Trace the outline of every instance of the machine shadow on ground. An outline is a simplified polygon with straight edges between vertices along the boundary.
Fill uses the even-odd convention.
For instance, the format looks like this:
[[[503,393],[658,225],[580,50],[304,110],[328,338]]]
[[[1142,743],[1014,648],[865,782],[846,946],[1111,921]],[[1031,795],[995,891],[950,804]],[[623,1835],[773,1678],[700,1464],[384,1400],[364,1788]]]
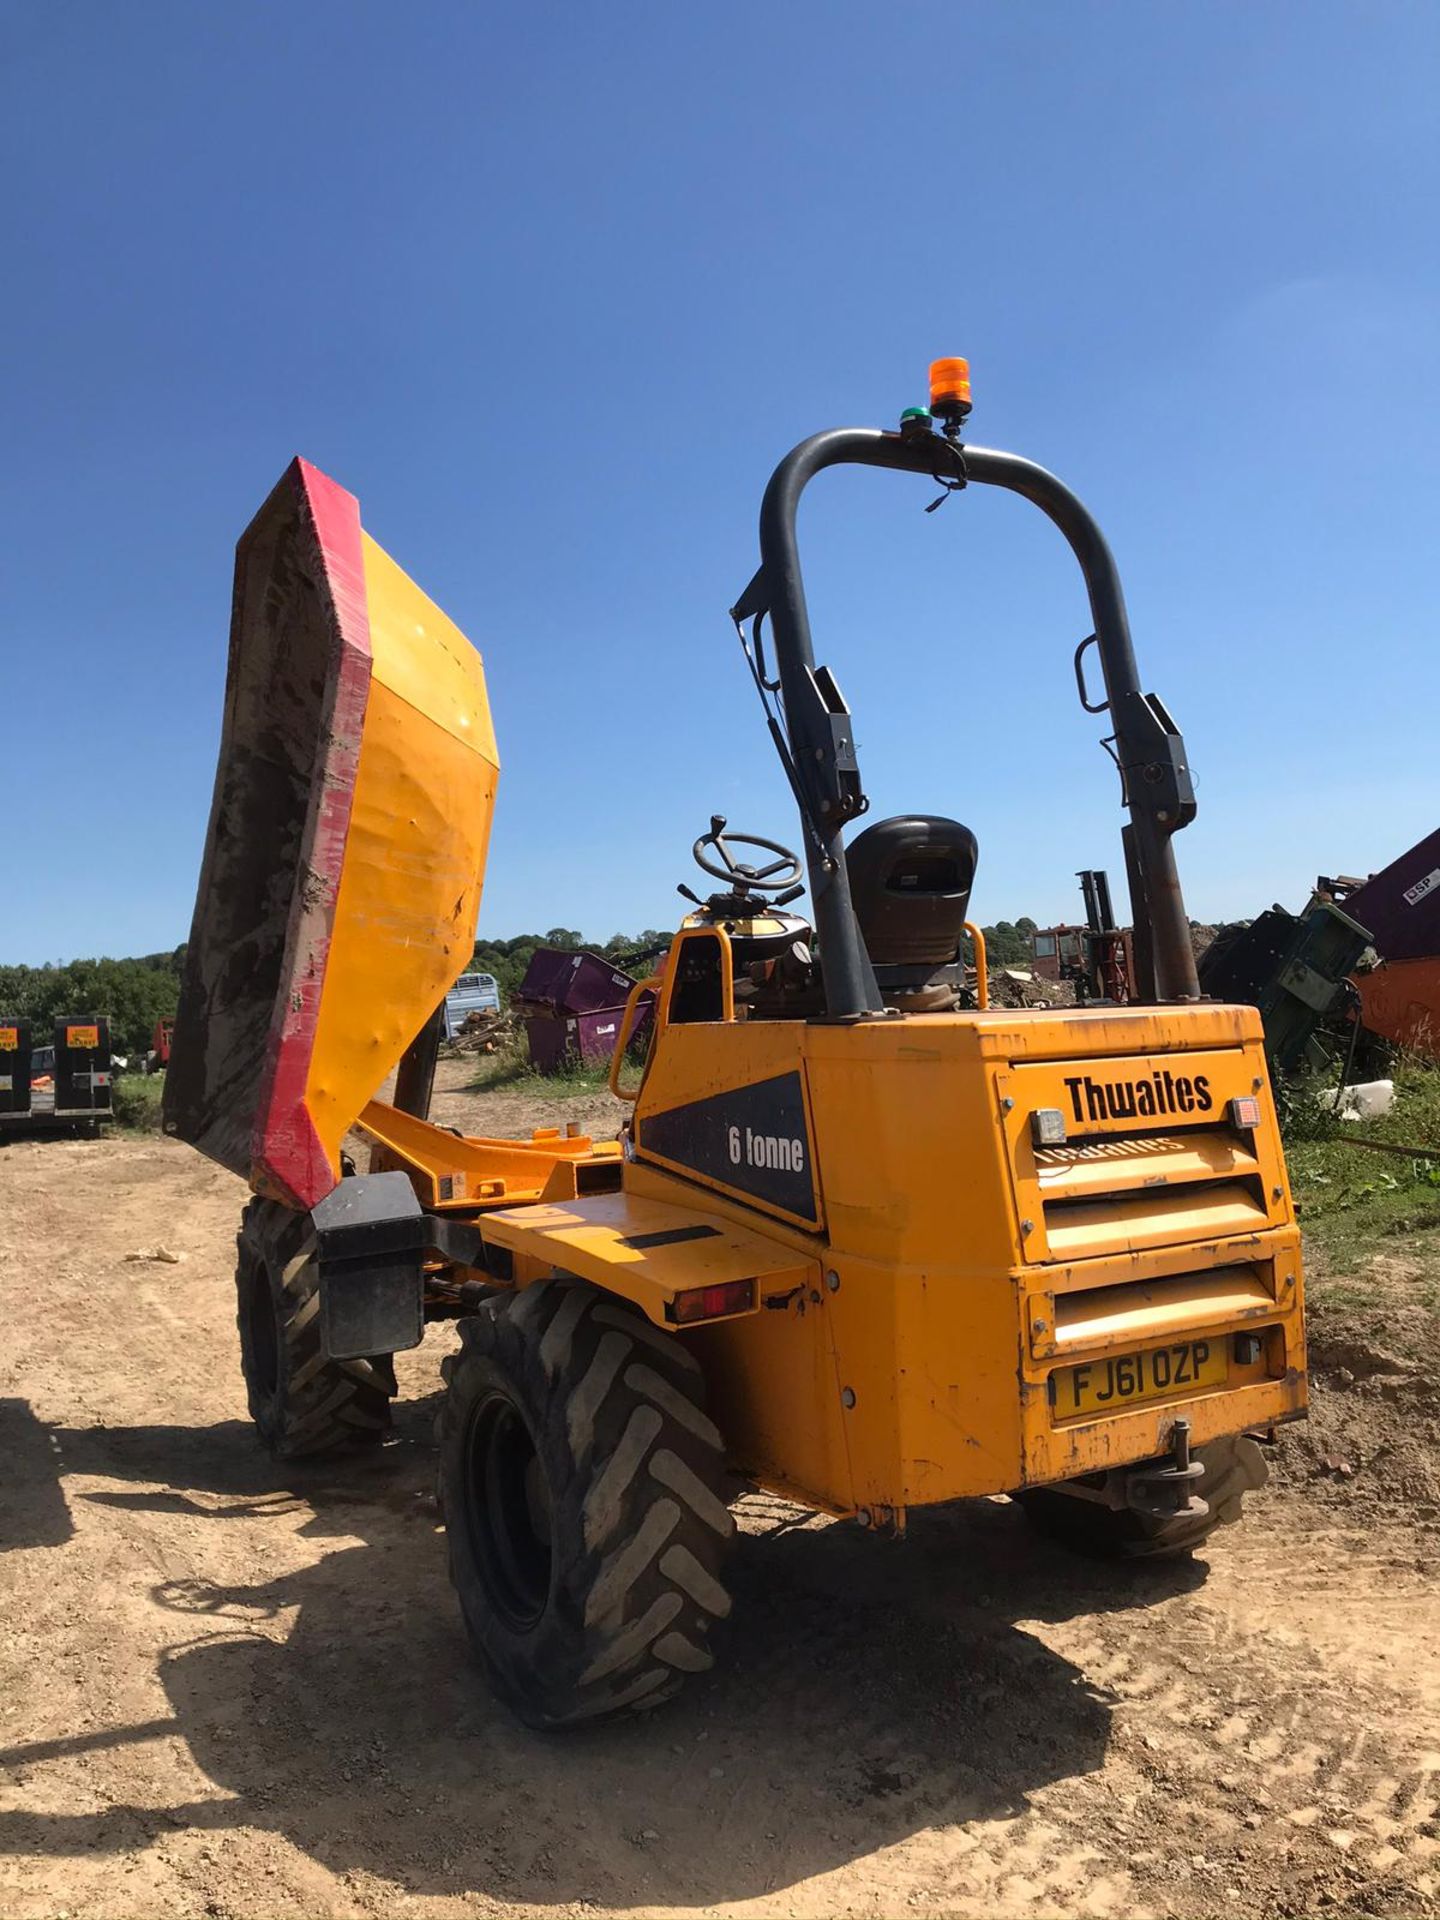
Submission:
[[[62,1465],[54,1437],[23,1397],[0,1397],[0,1457],[6,1464],[0,1479],[0,1553],[22,1549],[62,1545],[73,1536],[74,1527],[61,1477]]]
[[[179,1733],[202,1771],[229,1797],[164,1809],[112,1806],[99,1813],[0,1816],[0,1851],[57,1855],[141,1849],[165,1828],[260,1829],[282,1836],[329,1869],[429,1897],[475,1892],[543,1905],[584,1899],[602,1906],[741,1902],[826,1872],[928,1828],[1018,1815],[1035,1789],[1098,1769],[1110,1740],[1111,1702],[1018,1622],[1154,1603],[1204,1580],[1202,1565],[1120,1572],[1068,1558],[1034,1537],[1014,1507],[986,1501],[918,1517],[904,1543],[887,1543],[850,1526],[796,1526],[792,1512],[753,1502],[733,1563],[736,1606],[717,1671],[654,1715],[578,1734],[539,1736],[520,1728],[491,1697],[468,1649],[448,1581],[433,1495],[432,1400],[402,1406],[398,1441],[382,1451],[308,1467],[269,1462],[241,1421],[195,1431],[167,1426],[62,1430],[58,1437],[64,1472],[132,1484],[71,1492],[72,1504],[201,1515],[222,1528],[302,1515],[302,1537],[336,1542],[318,1563],[258,1584],[168,1583],[153,1592],[176,1626],[160,1666],[174,1720],[9,1749],[0,1764],[21,1767],[62,1754]],[[547,1836],[537,1850],[511,1837],[538,1828]],[[797,1786],[814,1811],[795,1819]]]

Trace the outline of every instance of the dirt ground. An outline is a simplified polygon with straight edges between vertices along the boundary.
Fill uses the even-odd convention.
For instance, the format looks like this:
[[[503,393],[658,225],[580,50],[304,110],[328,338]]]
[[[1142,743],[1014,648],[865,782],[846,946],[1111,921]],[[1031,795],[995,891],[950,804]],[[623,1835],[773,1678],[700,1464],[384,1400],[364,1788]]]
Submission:
[[[1351,1327],[1317,1326],[1316,1420],[1284,1436],[1272,1485],[1192,1566],[1123,1573],[1071,1559],[1037,1539],[1003,1500],[920,1517],[898,1546],[759,1498],[744,1503],[735,1611],[721,1668],[652,1718],[560,1738],[525,1733],[492,1701],[468,1655],[445,1572],[428,1445],[446,1331],[402,1357],[397,1440],[378,1453],[312,1466],[276,1466],[252,1444],[236,1360],[230,1268],[241,1183],[164,1139],[120,1135],[97,1142],[27,1141],[0,1148],[0,1909],[6,1916],[620,1914],[1295,1915],[1440,1913],[1440,1446],[1434,1369],[1389,1357]],[[533,1118],[499,1092],[478,1102],[449,1091],[440,1118],[514,1134]],[[183,1256],[177,1265],[125,1258],[159,1246]]]

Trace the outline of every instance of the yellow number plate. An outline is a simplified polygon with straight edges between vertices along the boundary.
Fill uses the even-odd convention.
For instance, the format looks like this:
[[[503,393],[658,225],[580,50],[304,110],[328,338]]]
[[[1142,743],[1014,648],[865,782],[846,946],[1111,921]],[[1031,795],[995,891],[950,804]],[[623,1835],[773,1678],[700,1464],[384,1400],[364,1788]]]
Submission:
[[[1052,1373],[1054,1414],[1058,1420],[1086,1413],[1102,1413],[1149,1400],[1222,1385],[1228,1380],[1227,1342],[1224,1337],[1183,1342],[1123,1356],[1108,1357]]]
[[[93,1025],[89,1026],[66,1026],[66,1044],[68,1048],[85,1049],[94,1049],[98,1047],[98,1028]]]

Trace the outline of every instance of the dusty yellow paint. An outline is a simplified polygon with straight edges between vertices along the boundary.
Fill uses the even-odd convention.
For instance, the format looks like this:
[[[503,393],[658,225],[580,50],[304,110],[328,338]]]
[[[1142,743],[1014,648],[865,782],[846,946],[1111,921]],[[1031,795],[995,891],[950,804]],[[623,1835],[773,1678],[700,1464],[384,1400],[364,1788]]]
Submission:
[[[764,1299],[818,1284],[820,1276],[814,1260],[785,1250],[766,1238],[692,1203],[657,1202],[632,1193],[619,1192],[557,1205],[520,1207],[486,1214],[485,1239],[634,1299],[663,1325],[679,1292],[746,1279],[757,1282],[751,1314],[764,1312]]]
[[[906,1506],[1038,1484],[1163,1452],[1171,1421],[1183,1410],[1197,1443],[1299,1412],[1305,1399],[1299,1244],[1267,1082],[1258,1015],[1248,1008],[1182,1007],[1011,1012],[911,1016],[844,1026],[762,1020],[662,1026],[637,1104],[637,1159],[624,1170],[627,1195],[705,1208],[762,1232],[778,1254],[811,1255],[826,1278],[785,1307],[691,1334],[710,1380],[711,1404],[737,1465],[768,1484],[835,1511]],[[823,1214],[818,1228],[652,1156],[645,1146],[646,1117],[791,1071],[802,1074]],[[1049,1401],[1048,1376],[1059,1365],[1190,1337],[1227,1339],[1239,1329],[1261,1334],[1261,1358],[1231,1367],[1228,1381],[1105,1415],[1056,1420]],[[1061,1150],[1032,1146],[1029,1113],[1070,1098],[1066,1077],[1116,1085],[1156,1074],[1207,1080],[1207,1108],[1147,1117],[1147,1137],[1132,1145],[1136,1124],[1084,1119]],[[1253,1134],[1230,1126],[1225,1102],[1260,1087],[1263,1120]]]
[[[481,657],[456,627],[368,535],[362,535],[373,666],[346,851],[305,1102],[338,1176],[338,1150],[345,1132],[472,957],[498,773],[498,759]]]
[[[1254,1010],[1206,1005],[909,1015],[848,1024],[748,1018],[734,1000],[726,939],[688,926],[668,959],[629,1154],[556,1135],[526,1143],[461,1141],[367,1101],[471,954],[495,786],[496,758],[479,656],[368,538],[364,546],[374,668],[310,1085],[310,1106],[331,1153],[357,1112],[391,1164],[408,1166],[427,1205],[471,1215],[515,1284],[571,1273],[638,1304],[660,1328],[670,1324],[676,1293],[728,1279],[755,1279],[755,1310],[681,1333],[703,1359],[712,1410],[736,1466],[765,1484],[832,1511],[887,1510],[1021,1488],[1158,1455],[1182,1411],[1197,1443],[1298,1413],[1305,1399],[1299,1244]],[[1122,1357],[1178,1339],[1225,1345],[1226,1374],[1117,1411],[1053,1404],[1051,1377],[1063,1368]],[[806,1187],[758,1191],[734,1151],[725,1097],[783,1080],[787,1128],[803,1126]],[[682,951],[718,944],[714,1019],[675,1019]],[[1059,1109],[1068,1127],[1064,1144],[1036,1146],[1031,1116]],[[1230,1124],[1230,1100],[1260,1095],[1262,1126],[1247,1131]],[[1232,1335],[1258,1334],[1257,1357],[1240,1359]],[[677,1241],[672,1233],[699,1222],[718,1231]],[[676,1133],[675,1111],[709,1103]],[[652,1123],[668,1113],[669,1158]]]
[[[467,1138],[381,1102],[370,1101],[354,1124],[373,1141],[371,1172],[395,1166],[408,1172],[427,1209],[473,1211],[477,1205],[501,1207],[543,1200],[552,1202],[619,1187],[620,1151],[617,1142],[594,1142],[586,1135],[542,1128],[526,1140]]]
[[[366,1122],[434,1192],[441,1168],[462,1172],[484,1238],[507,1253],[516,1285],[567,1272],[636,1303],[663,1329],[677,1292],[721,1280],[755,1278],[757,1311],[681,1332],[705,1367],[709,1403],[735,1467],[763,1484],[829,1511],[902,1515],[906,1507],[1039,1485],[1162,1454],[1177,1414],[1188,1418],[1195,1444],[1295,1415],[1306,1404],[1299,1244],[1255,1011],[1210,1005],[914,1015],[843,1025],[736,1017],[689,1023],[671,1020],[667,989],[635,1111],[632,1150],[621,1163],[584,1141],[569,1142],[552,1178],[547,1205],[503,1205],[536,1189],[531,1151],[508,1143],[460,1142],[372,1107]],[[723,1153],[698,1172],[652,1152],[646,1128],[656,1116],[705,1101],[703,1124],[727,1133],[725,1095],[797,1074],[816,1196],[814,1221],[732,1185]],[[1176,1342],[1200,1340],[1226,1352],[1225,1368],[1119,1411],[1053,1404],[1052,1375]],[[1107,1107],[1145,1080],[1175,1111],[1116,1121]],[[1071,1121],[1064,1145],[1034,1145],[1031,1113],[1058,1105]],[[1229,1099],[1259,1094],[1263,1124],[1253,1131],[1230,1124]],[[721,1231],[685,1242],[668,1236],[698,1222]],[[1258,1335],[1256,1355],[1242,1358],[1232,1337]]]

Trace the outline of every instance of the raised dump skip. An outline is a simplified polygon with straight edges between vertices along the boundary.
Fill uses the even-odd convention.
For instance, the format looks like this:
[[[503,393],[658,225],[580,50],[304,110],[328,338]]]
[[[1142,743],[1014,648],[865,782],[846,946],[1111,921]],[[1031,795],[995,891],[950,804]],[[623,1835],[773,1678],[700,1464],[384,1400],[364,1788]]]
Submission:
[[[165,1092],[166,1128],[273,1196],[309,1208],[336,1183],[343,1136],[471,958],[498,768],[481,661],[467,640],[361,528],[357,501],[307,462],[295,460],[238,544],[220,759]]]

